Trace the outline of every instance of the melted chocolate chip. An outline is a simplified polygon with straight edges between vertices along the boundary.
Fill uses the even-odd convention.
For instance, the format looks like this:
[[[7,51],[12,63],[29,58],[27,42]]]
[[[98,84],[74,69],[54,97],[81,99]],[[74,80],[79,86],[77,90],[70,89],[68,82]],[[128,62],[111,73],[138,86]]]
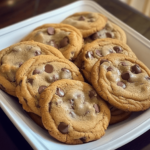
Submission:
[[[86,137],[81,137],[80,139],[84,144],[86,141]]]
[[[40,94],[44,91],[43,90],[47,88],[47,86],[40,86],[38,90],[39,95]]]
[[[117,53],[121,53],[123,51],[121,47],[119,46],[114,46],[113,48],[116,52]]]
[[[94,59],[93,58],[93,51],[88,51],[86,54],[86,58]]]
[[[106,37],[111,38],[112,38],[112,37],[111,33],[107,32],[106,35]]]
[[[121,62],[121,65],[124,66],[129,66],[125,63],[127,62]]]
[[[32,85],[33,83],[33,79],[30,78],[26,81]]]
[[[93,90],[89,91],[89,96],[90,98],[95,97],[97,97],[97,93]]]
[[[60,48],[62,48],[68,45],[69,43],[69,38],[68,37],[64,37],[60,42]]]
[[[80,16],[78,20],[80,21],[84,21],[85,20],[84,16]]]
[[[123,82],[119,81],[118,83],[117,81],[117,85],[125,89],[126,87],[126,86]]]
[[[58,129],[62,134],[66,134],[70,131],[68,131],[69,127],[69,125],[63,122],[60,122],[59,126],[58,124]]]
[[[99,105],[98,104],[94,104],[93,106],[95,109],[95,113],[99,113],[100,112],[99,107]]]
[[[100,51],[101,50],[97,50],[95,51],[96,55],[99,55],[97,56],[102,57],[102,55]]]
[[[35,56],[41,55],[41,52],[39,51],[35,51]]]
[[[40,71],[35,69],[33,72],[33,75],[42,73]]]
[[[59,49],[59,47],[55,42],[54,40],[51,40],[47,43],[50,45],[58,49]]]
[[[137,65],[135,65],[131,67],[131,71],[136,74],[138,74],[142,72],[140,67],[138,66],[140,65],[135,64]]]
[[[66,69],[67,68],[62,68],[61,70],[67,73],[70,73],[70,70]]]
[[[56,95],[60,96],[58,97],[63,97],[64,95],[64,91],[62,89],[58,88],[56,90]]]
[[[123,73],[121,76],[123,80],[127,80],[127,82],[130,78],[130,76],[129,72],[125,72],[127,73]]]
[[[53,71],[53,66],[49,64],[48,63],[45,67],[45,72],[50,73],[54,72]]]
[[[103,59],[100,61],[100,65],[105,62],[110,62],[107,60]]]
[[[49,27],[47,30],[47,32],[50,36],[51,35],[55,34],[55,29],[53,27]]]
[[[0,89],[4,91],[5,91],[5,89],[1,83],[0,85]]]
[[[99,39],[97,38],[99,37],[97,32],[93,34],[89,37],[93,40]]]
[[[107,71],[113,71],[113,69],[110,65],[107,69]]]

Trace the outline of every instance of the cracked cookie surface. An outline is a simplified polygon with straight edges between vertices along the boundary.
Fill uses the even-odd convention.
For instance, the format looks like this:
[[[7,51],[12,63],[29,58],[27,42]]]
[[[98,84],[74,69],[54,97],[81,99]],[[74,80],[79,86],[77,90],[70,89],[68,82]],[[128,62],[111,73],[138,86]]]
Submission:
[[[126,111],[140,111],[148,109],[150,106],[150,71],[142,62],[137,59],[129,57],[124,55],[118,54],[112,54],[99,59],[99,60],[94,66],[92,70],[92,79],[91,77],[92,84],[95,88],[95,89],[103,99],[107,101],[112,105],[117,108]]]
[[[70,25],[59,23],[61,24],[45,24],[36,28],[23,39],[21,40],[23,41],[27,41],[32,40],[48,45],[52,46],[59,50],[64,56],[66,58],[70,60],[74,60],[78,55],[82,47],[83,43],[82,35],[81,34],[79,30],[74,27]]]
[[[52,83],[56,81],[57,80],[63,79],[78,80],[83,81],[83,78],[79,70],[73,63],[66,59],[60,59],[56,57],[52,56],[44,55],[43,55],[32,58],[24,63],[18,70],[16,75],[17,85],[16,90],[16,94],[19,99],[19,101],[27,112],[32,112],[40,116],[40,112],[39,99],[40,95],[43,91],[46,88]]]
[[[109,123],[110,117],[110,112],[108,107],[104,101],[100,98],[92,87],[88,84],[84,82],[72,80],[63,79],[56,82],[52,84],[41,94],[40,99],[40,103],[42,120],[43,124],[48,131],[51,136],[62,142],[70,144],[78,144],[87,142],[99,139],[104,135]]]
[[[85,38],[98,31],[105,27],[107,20],[107,18],[101,14],[92,12],[79,12],[81,13],[76,13],[68,17],[62,21],[62,23],[69,24],[75,27],[80,30],[84,38]]]
[[[64,56],[56,49],[50,46],[49,46],[39,43],[31,41],[24,41],[26,42],[22,42],[14,44],[11,46],[0,51],[0,63],[1,61],[0,70],[0,89],[1,89],[11,95],[16,96],[15,92],[16,84],[16,73],[17,71],[21,66],[24,62],[33,57],[41,55],[50,55],[55,56],[60,58],[64,58]]]
[[[105,57],[103,56],[114,54],[112,53],[119,54],[123,54],[131,57],[136,58],[136,56],[132,50],[131,50],[129,46],[122,42],[118,40],[114,39],[110,39],[106,38],[108,39],[98,39],[95,41],[91,43],[87,44],[83,47],[82,52],[79,56],[80,56],[80,59],[77,59],[75,62],[75,63],[81,70],[88,81],[91,82],[91,72],[94,65],[98,60],[100,58]],[[76,62],[77,61],[79,62]]]
[[[127,41],[125,32],[118,26],[115,24],[109,21],[108,20],[104,28],[103,29],[96,32],[89,36],[90,37],[84,38],[84,43],[87,44],[85,43],[90,43],[95,40],[98,39],[102,39],[107,38],[116,39],[121,41],[125,43],[127,42],[125,41]]]

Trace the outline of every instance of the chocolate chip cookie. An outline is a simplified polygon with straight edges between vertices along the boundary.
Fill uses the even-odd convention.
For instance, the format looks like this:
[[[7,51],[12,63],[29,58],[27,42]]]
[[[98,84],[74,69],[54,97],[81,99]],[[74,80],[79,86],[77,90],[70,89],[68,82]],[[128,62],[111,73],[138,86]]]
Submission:
[[[19,99],[19,101],[27,112],[32,112],[40,116],[40,112],[39,99],[40,95],[44,89],[48,87],[49,85],[57,80],[63,79],[78,80],[83,81],[83,78],[79,70],[73,63],[66,59],[60,59],[56,57],[47,55],[43,55],[32,58],[24,63],[18,70],[16,74],[17,85],[16,90],[16,94]]]
[[[90,43],[95,40],[98,39],[108,38],[117,39],[125,43],[127,42],[125,41],[127,41],[125,32],[118,26],[113,23],[109,21],[107,21],[107,23],[103,29],[96,32],[89,36],[90,37],[84,38],[84,43],[87,44],[85,43]]]
[[[118,123],[125,120],[130,117],[131,113],[132,112],[126,112],[122,110],[116,108],[108,103],[107,103],[111,113],[111,118],[109,124],[113,124]]]
[[[52,84],[41,94],[40,99],[40,103],[42,120],[43,124],[48,131],[51,136],[64,143],[72,144],[76,144],[85,143],[91,141],[96,140],[100,138],[104,135],[109,123],[110,117],[110,111],[108,107],[104,101],[100,98],[92,87],[88,84],[84,82],[72,80],[63,79],[56,82]]]
[[[130,48],[124,43],[118,40],[114,39],[110,39],[106,38],[107,39],[98,39],[95,41],[91,43],[85,45],[82,51],[81,57],[80,55],[80,60],[77,59],[75,62],[75,63],[81,70],[88,81],[91,82],[91,72],[92,68],[94,65],[98,60],[98,59],[107,55],[109,55],[113,53],[122,54],[135,58],[136,58],[136,56]]]
[[[64,20],[63,19],[62,23],[69,24],[75,27],[80,30],[84,38],[85,38],[97,32],[105,27],[107,20],[107,18],[103,15],[99,13],[89,12],[79,12],[81,13],[76,13],[68,17]]]
[[[58,49],[64,56],[66,58],[70,60],[75,60],[75,59],[78,55],[82,47],[83,43],[83,39],[81,34],[79,30],[74,27],[70,25],[64,24],[46,24],[39,27],[38,27],[34,30],[21,41],[33,40],[44,44],[46,44],[52,46]]]
[[[16,84],[16,80],[15,76],[16,72],[24,62],[33,57],[40,55],[50,55],[55,56],[60,58],[64,58],[64,57],[58,50],[53,47],[39,43],[31,41],[25,41],[27,42],[23,42],[17,43],[0,51],[0,63],[1,61],[0,68],[0,89],[6,92],[11,95],[16,96],[15,92]]]
[[[112,54],[99,59],[94,66],[92,70],[91,78],[92,84],[95,88],[95,89],[102,98],[107,101],[112,105],[117,108],[126,111],[142,111],[148,109],[150,106],[150,71],[142,62],[135,58],[130,57],[125,55],[117,54]]]

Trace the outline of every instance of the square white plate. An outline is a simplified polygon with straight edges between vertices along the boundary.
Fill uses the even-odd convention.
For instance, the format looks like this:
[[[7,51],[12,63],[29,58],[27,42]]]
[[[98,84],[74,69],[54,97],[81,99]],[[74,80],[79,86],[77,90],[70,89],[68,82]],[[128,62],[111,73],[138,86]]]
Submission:
[[[17,100],[1,91],[0,92],[0,106],[12,122],[32,147],[34,149],[44,150],[48,149],[55,150],[74,150],[79,149],[77,150],[82,150],[86,149],[87,150],[91,149],[100,150],[105,150],[114,149],[119,147],[127,143],[140,135],[150,129],[150,110],[148,109],[147,111],[135,113],[127,120],[117,124],[110,126],[106,132],[106,134],[100,139],[96,141],[84,144],[78,145],[69,145],[61,143],[52,138],[45,130],[41,128],[32,121],[23,110]],[[2,29],[0,31],[0,39],[1,43],[0,46],[0,50],[9,46],[19,41],[26,35],[36,27],[46,23],[58,23],[68,16],[76,12],[86,11],[93,12],[99,12],[103,14],[109,18],[113,22],[121,27],[126,33],[128,41],[128,44],[131,48],[136,54],[139,59],[141,60],[150,68],[149,58],[150,54],[150,41],[145,38],[125,24],[109,13],[101,7],[96,3],[92,1],[78,1],[76,2],[61,8],[29,19],[21,22]]]

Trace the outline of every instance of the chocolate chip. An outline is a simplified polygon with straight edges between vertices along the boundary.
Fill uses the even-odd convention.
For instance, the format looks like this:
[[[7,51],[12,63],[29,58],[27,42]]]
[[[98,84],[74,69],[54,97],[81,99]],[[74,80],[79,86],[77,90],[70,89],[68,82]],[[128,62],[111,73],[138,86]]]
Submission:
[[[33,75],[42,73],[38,70],[36,68],[33,72]]]
[[[64,91],[62,89],[58,88],[56,90],[56,95],[60,96],[61,97],[65,96],[64,95]]]
[[[62,68],[61,70],[67,73],[70,73],[70,70],[66,69],[67,68]]]
[[[113,71],[113,69],[110,65],[107,69],[107,71]]]
[[[97,32],[93,34],[89,37],[93,40],[99,39],[97,38],[99,37]]]
[[[0,85],[0,89],[4,91],[5,91],[5,89],[1,83]]]
[[[86,142],[86,137],[82,137],[82,138],[79,139],[84,143]]]
[[[80,16],[78,20],[80,21],[84,21],[85,20],[84,16]]]
[[[95,52],[98,56],[102,57],[102,55],[100,50],[96,50]]]
[[[135,65],[131,67],[131,71],[136,74],[141,73],[142,72],[140,67],[138,66],[140,65],[135,64],[137,65]]]
[[[74,99],[71,99],[70,102],[72,110],[73,108],[74,110]]]
[[[39,51],[35,51],[35,56],[41,55],[41,52]]]
[[[95,113],[99,113],[100,112],[99,107],[99,105],[98,104],[94,104],[93,106],[95,109]]]
[[[123,73],[121,76],[123,80],[127,80],[127,82],[130,78],[130,76],[129,72],[125,72],[127,73]]]
[[[123,82],[119,81],[118,83],[117,81],[117,85],[125,89],[126,87],[126,86]]]
[[[107,32],[106,33],[106,37],[111,38],[112,38],[112,37],[111,33]]]
[[[124,66],[129,66],[125,63],[127,62],[121,62],[121,65]]]
[[[50,102],[49,105],[49,113],[51,110],[52,102]]]
[[[47,86],[40,86],[38,90],[39,95],[40,94],[44,91],[43,90],[47,88]]]
[[[150,80],[150,77],[146,76],[148,77],[144,77],[148,80]]]
[[[32,85],[33,83],[33,79],[30,78],[26,81]]]
[[[47,32],[50,36],[51,35],[55,34],[55,29],[53,27],[49,27],[47,30]]]
[[[88,58],[92,59],[93,57],[93,51],[88,51],[86,54],[86,58]]]
[[[67,46],[69,43],[69,38],[68,37],[64,37],[60,42],[60,48]]]
[[[107,60],[103,59],[100,61],[100,65],[105,62],[110,62]]]
[[[60,122],[59,126],[58,124],[58,129],[62,134],[66,134],[70,131],[68,131],[69,127],[69,125],[63,122]]]
[[[47,43],[50,45],[58,49],[59,49],[59,47],[55,42],[54,40],[51,40]]]
[[[90,98],[95,97],[97,97],[97,93],[93,90],[89,91],[89,96]]]
[[[117,53],[121,53],[123,51],[121,47],[119,46],[114,46],[113,48],[116,52]]]
[[[50,73],[54,72],[53,71],[53,66],[49,64],[48,63],[45,67],[45,72]]]

